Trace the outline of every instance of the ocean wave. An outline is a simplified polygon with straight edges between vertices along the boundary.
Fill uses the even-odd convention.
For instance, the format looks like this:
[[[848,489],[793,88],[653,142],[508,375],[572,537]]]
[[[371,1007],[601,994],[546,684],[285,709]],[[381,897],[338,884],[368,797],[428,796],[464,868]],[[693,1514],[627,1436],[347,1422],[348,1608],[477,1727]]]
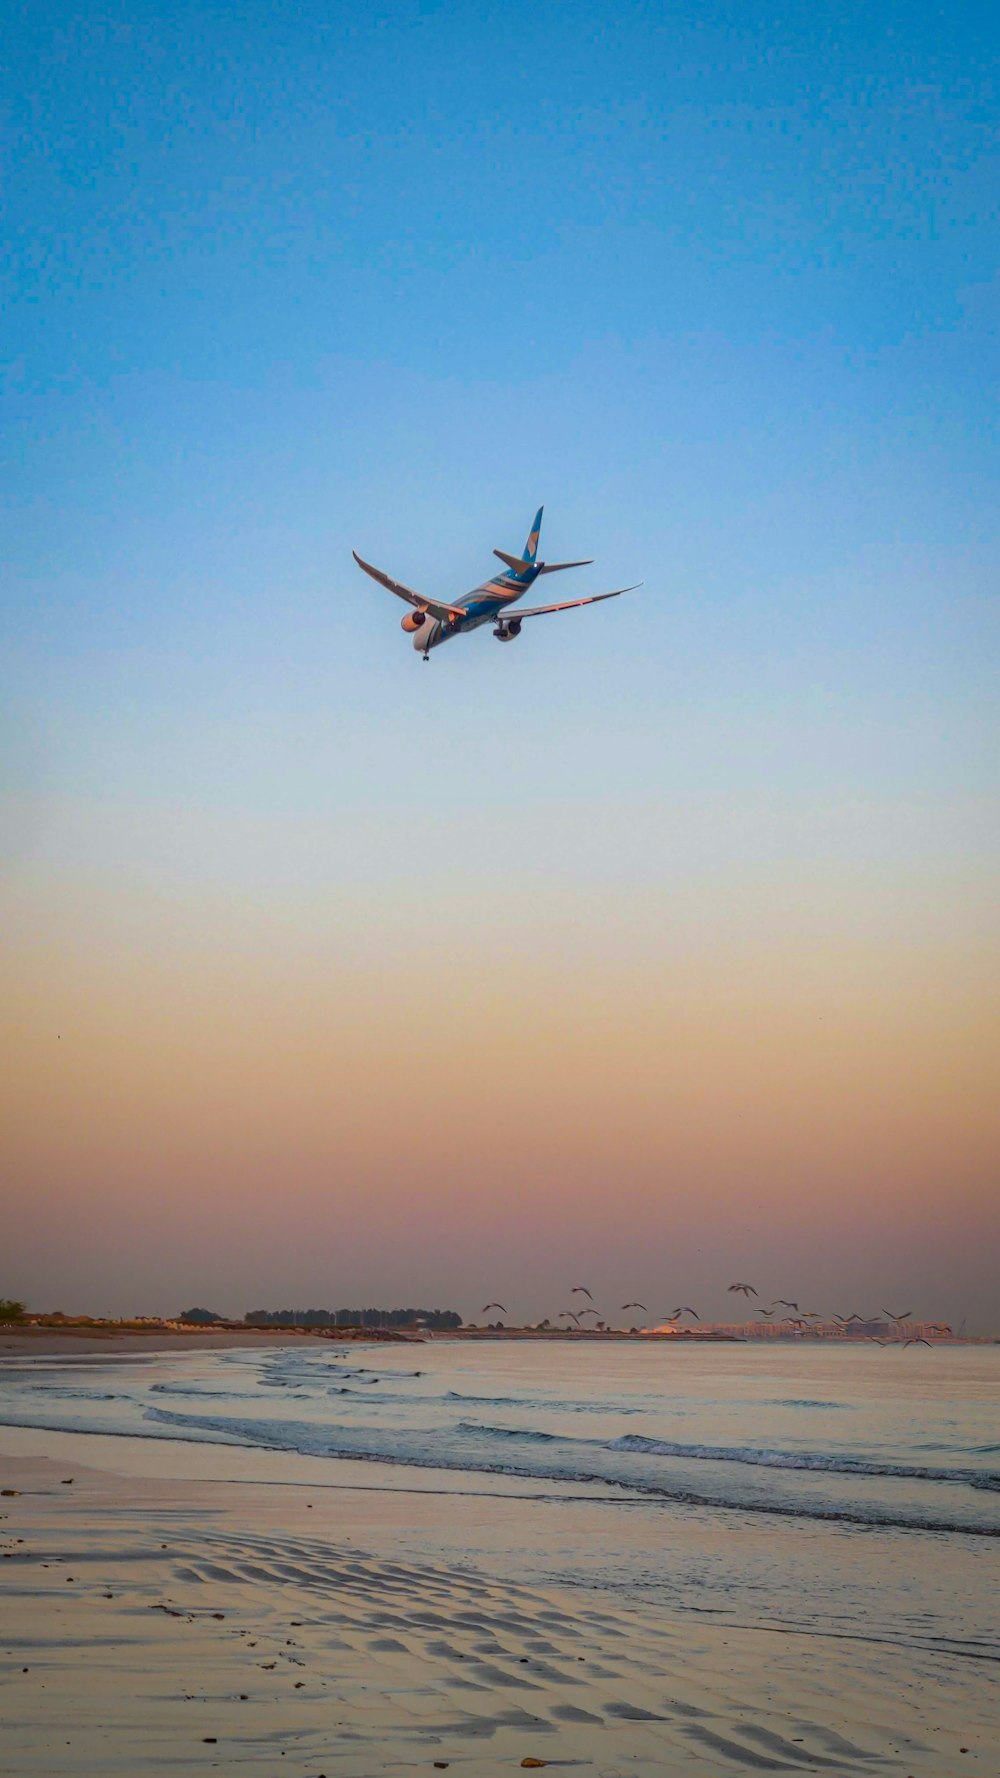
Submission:
[[[535,1429],[506,1428],[459,1421],[453,1429],[455,1433],[465,1436],[484,1436],[490,1438],[518,1440],[531,1444],[550,1444],[557,1443],[577,1446],[589,1444],[611,1450],[611,1445],[603,1446],[599,1440],[586,1441]]]
[[[150,1393],[164,1394],[173,1397],[212,1400],[248,1400],[257,1399],[256,1391],[220,1390],[190,1385],[163,1383],[150,1384]]]
[[[500,1474],[531,1480],[611,1487],[637,1499],[669,1501],[679,1505],[857,1525],[873,1530],[902,1530],[1000,1537],[1000,1525],[868,1501],[825,1501],[815,1497],[779,1499],[729,1490],[711,1493],[665,1473],[620,1472],[606,1462],[607,1455],[630,1453],[623,1441],[580,1440],[553,1434],[461,1423],[462,1446],[450,1452],[439,1428],[403,1432],[380,1427],[356,1428],[320,1426],[306,1422],[216,1421],[150,1406],[146,1416],[209,1439],[221,1434],[221,1440],[313,1456],[448,1471]],[[961,1475],[976,1486],[977,1471]],[[694,1454],[711,1448],[689,1447]],[[653,1446],[663,1441],[642,1441]]]
[[[854,1411],[849,1404],[825,1400],[808,1398],[777,1398],[765,1402],[761,1405],[784,1407],[849,1411]]]
[[[968,1468],[949,1468],[889,1463],[846,1454],[783,1451],[763,1447],[695,1445],[647,1438],[639,1434],[624,1434],[609,1445],[608,1449],[695,1460],[711,1460],[774,1468],[837,1474],[964,1484],[987,1489],[1000,1489],[1000,1475]]]
[[[457,1391],[449,1390],[437,1399],[491,1407],[515,1407],[520,1411],[531,1410],[575,1413],[629,1415],[646,1412],[641,1407],[609,1402],[592,1402],[563,1399],[533,1399],[529,1397],[487,1396],[465,1394]]]
[[[42,1394],[48,1399],[72,1401],[100,1401],[131,1400],[132,1396],[122,1393],[69,1385],[62,1387],[50,1383],[36,1384],[22,1384],[18,1379],[18,1392],[24,1394]]]

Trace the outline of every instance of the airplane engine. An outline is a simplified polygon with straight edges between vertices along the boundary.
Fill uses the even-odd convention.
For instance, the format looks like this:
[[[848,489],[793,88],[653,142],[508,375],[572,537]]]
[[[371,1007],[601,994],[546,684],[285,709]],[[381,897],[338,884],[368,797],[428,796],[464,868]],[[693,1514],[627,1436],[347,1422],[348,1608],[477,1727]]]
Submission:
[[[403,617],[401,621],[401,628],[406,632],[412,633],[420,629],[425,624],[427,613],[419,610],[413,610]]]
[[[521,626],[520,622],[516,620],[512,620],[499,625],[493,632],[495,638],[503,642],[508,642],[514,639],[520,634]]]

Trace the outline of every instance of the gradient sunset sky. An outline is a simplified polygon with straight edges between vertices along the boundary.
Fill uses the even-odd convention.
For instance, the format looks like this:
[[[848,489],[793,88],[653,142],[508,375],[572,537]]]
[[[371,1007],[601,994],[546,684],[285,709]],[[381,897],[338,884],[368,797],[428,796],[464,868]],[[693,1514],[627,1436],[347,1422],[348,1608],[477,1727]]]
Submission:
[[[0,1290],[38,1306],[111,1313],[399,1302],[554,1315],[580,1279],[602,1300],[725,1312],[731,1279],[846,1313],[904,1298],[915,1312],[1000,1328],[997,1035],[996,18],[988,6],[790,4],[773,17],[726,4],[119,5],[32,8],[7,28],[7,284],[4,331],[4,1248]],[[543,500],[542,556],[597,560],[558,584],[562,598],[645,580],[619,603],[539,621],[502,649],[485,629],[420,662],[398,626],[403,607],[356,571],[352,547],[415,587],[450,599],[488,574],[493,546],[518,551]]]

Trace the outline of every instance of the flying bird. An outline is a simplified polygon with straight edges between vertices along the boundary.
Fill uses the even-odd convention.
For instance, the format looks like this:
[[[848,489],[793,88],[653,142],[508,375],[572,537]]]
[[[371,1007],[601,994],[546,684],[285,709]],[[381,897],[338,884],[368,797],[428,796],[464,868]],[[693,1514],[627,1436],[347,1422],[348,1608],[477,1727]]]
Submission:
[[[699,1313],[689,1306],[682,1306],[675,1310],[673,1316],[669,1318],[675,1320],[684,1313],[688,1313],[694,1318],[700,1320]]]
[[[727,1292],[732,1293],[732,1292],[741,1293],[748,1297],[751,1294],[758,1295],[757,1290],[752,1286],[746,1283],[736,1282],[727,1287]]]
[[[571,1318],[578,1323],[580,1318],[578,1313],[571,1309],[565,1309],[559,1312],[559,1318],[564,1317]]]
[[[759,1313],[762,1317],[769,1318],[774,1316],[774,1308],[760,1309]]]
[[[953,1331],[949,1324],[930,1324],[931,1328],[934,1333],[951,1335]]]
[[[589,1300],[593,1301],[592,1294],[587,1287],[581,1286],[574,1287],[571,1287],[571,1294],[581,1293],[587,1296]]]
[[[647,1306],[637,1301],[628,1302],[621,1306],[622,1312],[634,1308],[638,1308],[644,1312],[648,1313]]]
[[[911,1316],[912,1311],[908,1310],[899,1314],[895,1314],[883,1308],[882,1313],[890,1320],[897,1323],[905,1320]]]
[[[931,1349],[931,1342],[921,1337],[912,1337],[904,1340],[903,1345],[904,1349],[909,1346],[920,1344],[927,1346]]]
[[[888,1341],[875,1336],[870,1335],[865,1337],[873,1343],[877,1343],[881,1346],[885,1346],[891,1342]]]
[[[509,1312],[505,1306],[498,1302],[491,1302],[484,1306],[480,1313],[486,1313],[492,1309],[497,1309],[505,1314]]]
[[[792,1309],[798,1312],[799,1306],[797,1302],[789,1301],[785,1299],[775,1299],[773,1306],[783,1306],[787,1308]]]
[[[593,1306],[581,1311],[578,1318],[581,1319],[586,1316],[592,1316],[599,1317],[599,1312]]]

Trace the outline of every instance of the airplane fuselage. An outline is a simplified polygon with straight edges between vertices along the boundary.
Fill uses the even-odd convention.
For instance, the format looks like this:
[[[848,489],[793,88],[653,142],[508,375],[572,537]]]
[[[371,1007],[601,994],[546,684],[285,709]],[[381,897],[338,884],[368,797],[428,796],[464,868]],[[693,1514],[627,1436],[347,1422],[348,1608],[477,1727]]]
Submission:
[[[413,632],[413,648],[425,655],[449,639],[497,620],[536,580],[539,570],[534,564],[526,564],[522,571],[499,574],[453,602],[462,609],[464,616],[445,620],[423,613],[413,612],[402,620],[402,627]],[[516,612],[512,612],[510,628],[498,622],[499,639],[512,639],[518,634]]]

